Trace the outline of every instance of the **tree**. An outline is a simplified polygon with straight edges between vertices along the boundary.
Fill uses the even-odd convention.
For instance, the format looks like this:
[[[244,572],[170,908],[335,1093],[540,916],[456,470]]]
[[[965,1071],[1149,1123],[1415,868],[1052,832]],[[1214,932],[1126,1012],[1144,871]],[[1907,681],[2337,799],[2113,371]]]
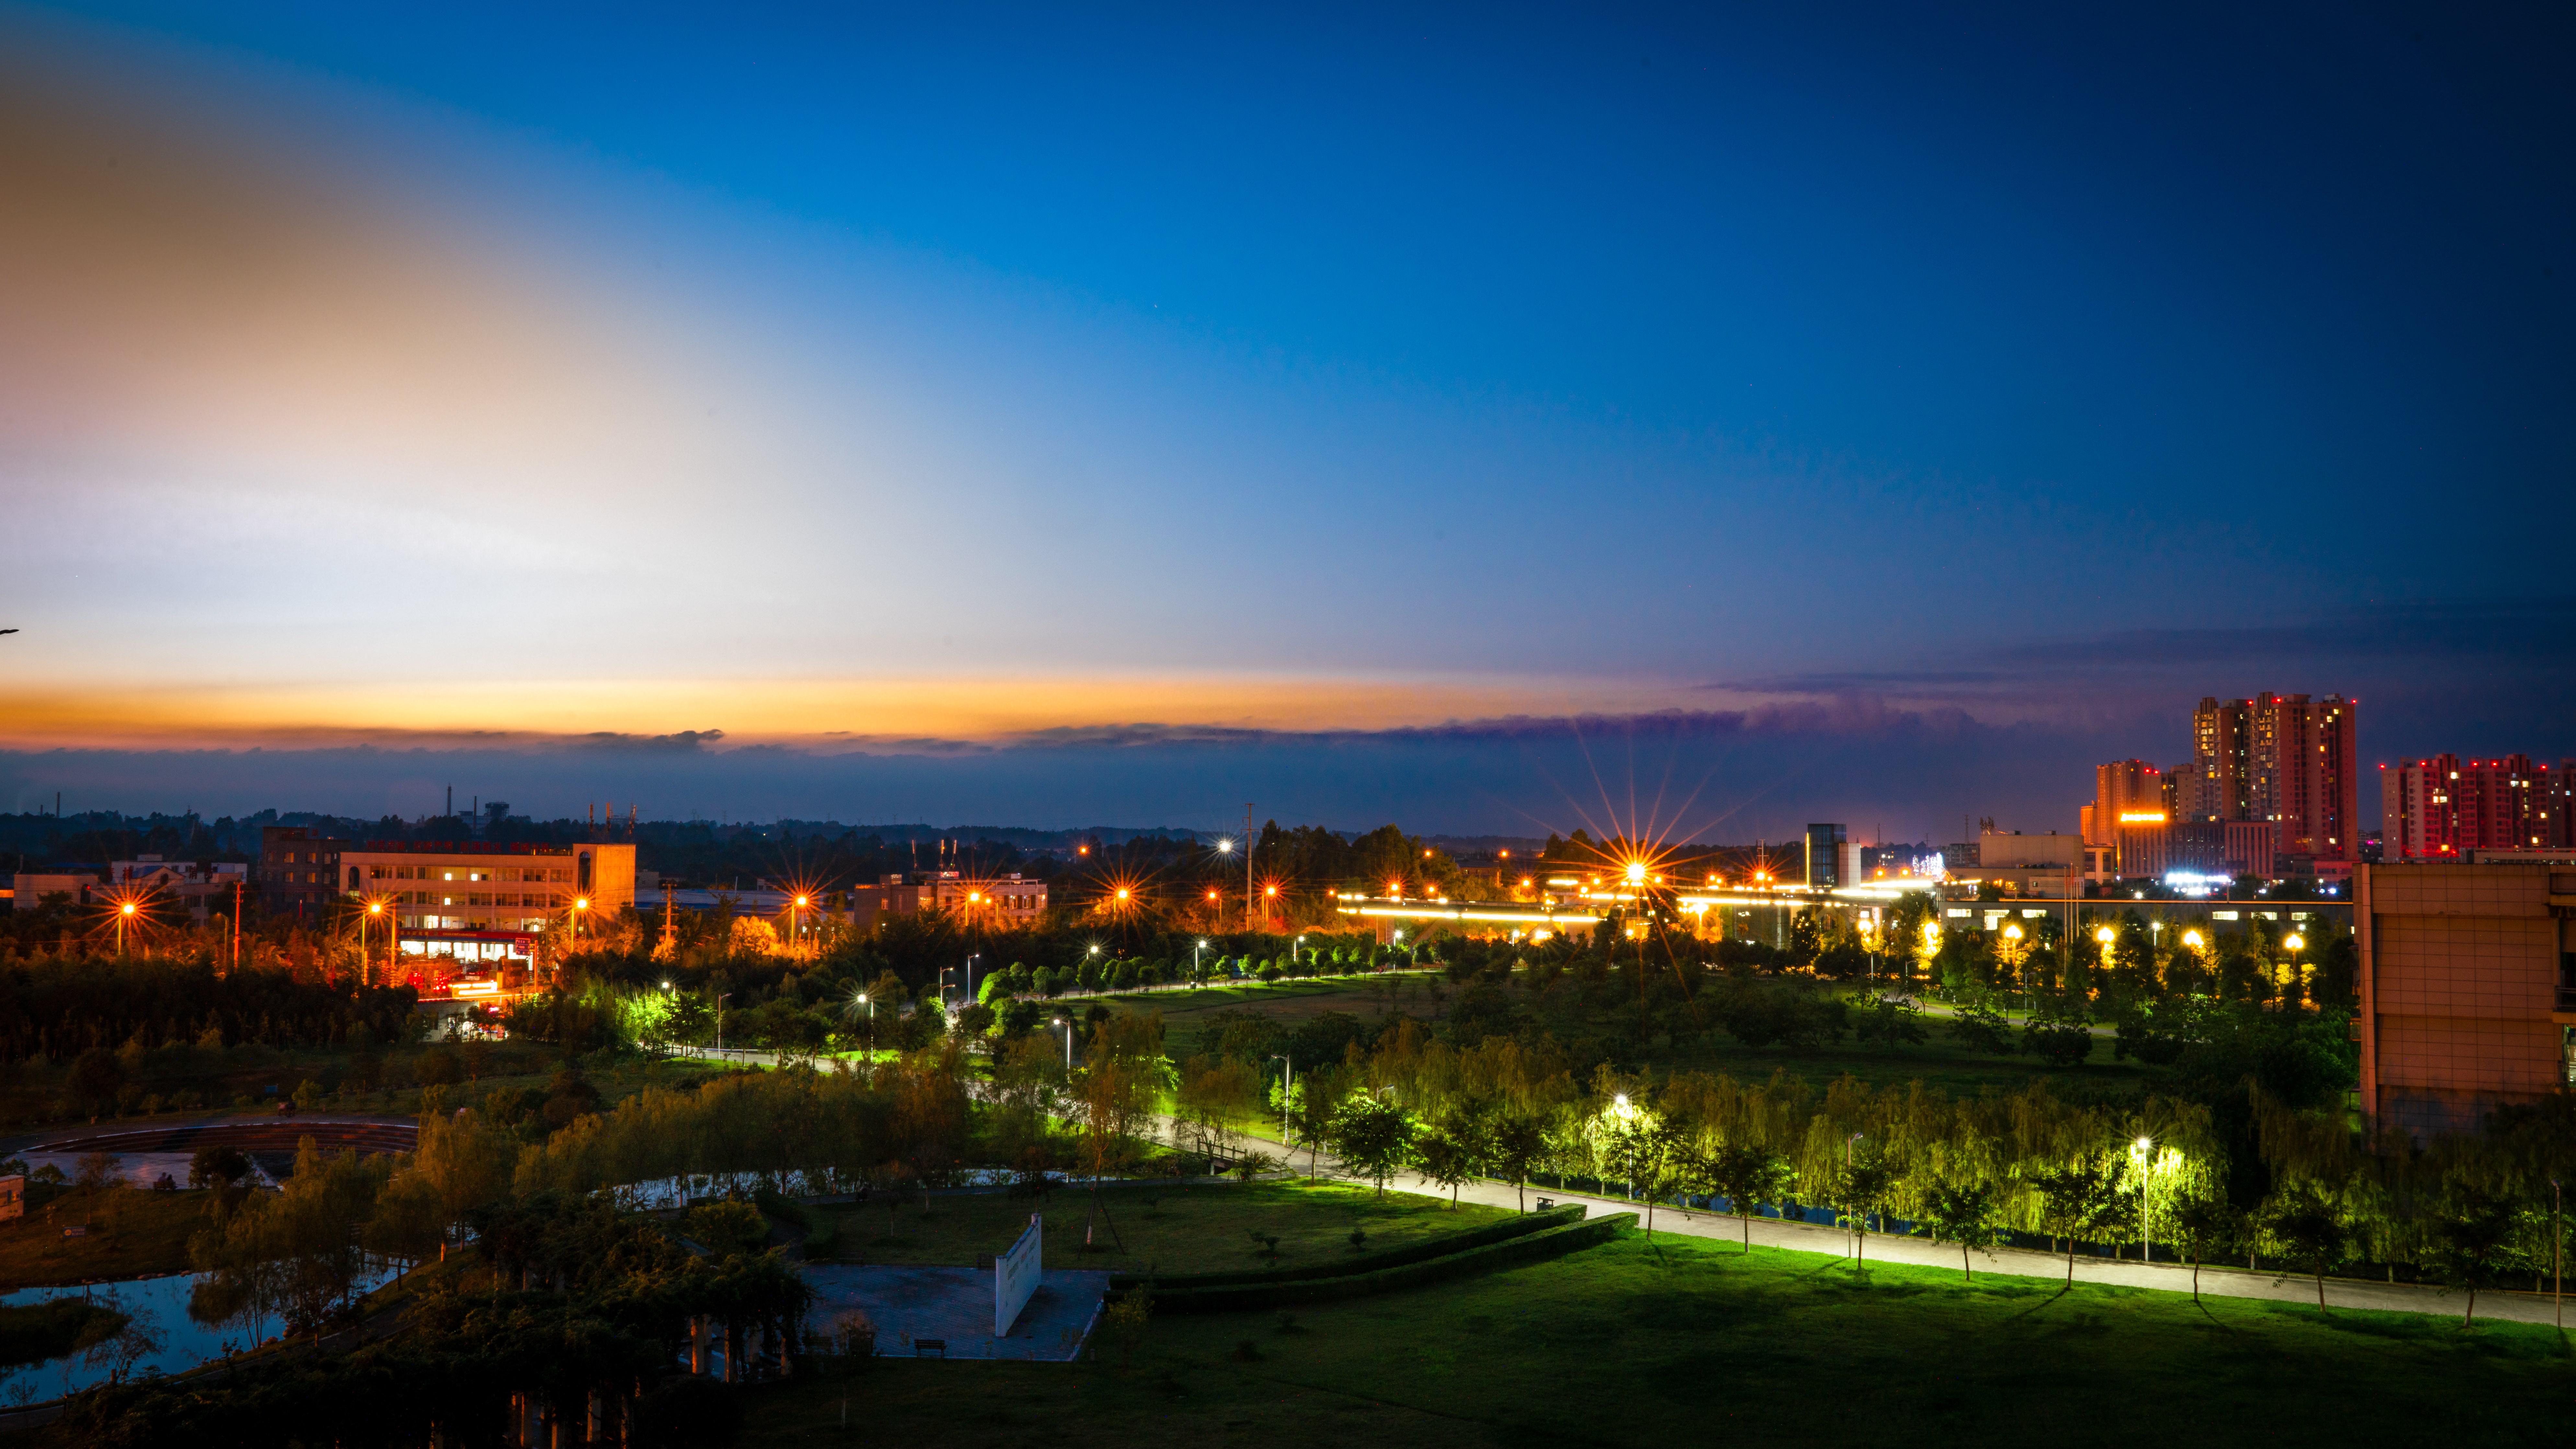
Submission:
[[[1935,1187],[1927,1197],[1924,1216],[1936,1241],[1946,1238],[1961,1244],[1964,1282],[1973,1280],[1969,1254],[1971,1249],[1990,1247],[1999,1235],[1991,1220],[1997,1197],[1992,1186],[1984,1184],[1962,1185],[1943,1184]]]
[[[2067,1264],[2066,1285],[2071,1290],[2075,1247],[2078,1237],[2099,1227],[2119,1211],[2118,1169],[2098,1162],[2081,1162],[2056,1171],[2034,1175],[2028,1181],[2041,1196],[2041,1224],[2051,1235],[2064,1238]]]
[[[2167,1211],[2168,1230],[2191,1259],[2193,1270],[2193,1295],[2195,1303],[2199,1302],[2200,1268],[2203,1257],[2232,1236],[2236,1225],[2233,1211],[2217,1199],[2195,1196],[2170,1206]]]
[[[2000,1056],[2011,1056],[2017,1049],[2010,1025],[2006,1018],[1989,1003],[1981,1001],[1961,1008],[1946,1026],[1947,1034],[1970,1050]]]
[[[1852,1144],[1835,1183],[1835,1198],[1856,1231],[1855,1270],[1862,1266],[1865,1256],[1865,1241],[1870,1215],[1882,1210],[1896,1183],[1896,1173],[1875,1141],[1864,1139]]]
[[[1405,1163],[1410,1153],[1414,1127],[1402,1109],[1370,1093],[1353,1093],[1334,1120],[1332,1144],[1347,1168],[1375,1182],[1378,1196],[1382,1197],[1386,1180]]]
[[[2482,1284],[2523,1260],[2512,1245],[2520,1214],[2510,1200],[2476,1189],[2462,1189],[2448,1196],[2439,1206],[2435,1227],[2434,1267],[2445,1285],[2466,1289],[2467,1303],[2461,1327],[2464,1332],[2473,1325],[2476,1294]]]
[[[1513,1182],[1519,1195],[1519,1209],[1526,1212],[1526,1182],[1530,1173],[1547,1153],[1545,1122],[1535,1113],[1505,1111],[1494,1123],[1490,1140],[1491,1168]]]
[[[192,1188],[229,1187],[249,1174],[251,1167],[249,1160],[235,1147],[208,1147],[198,1149],[192,1156],[187,1184]]]
[[[1654,1210],[1657,1202],[1699,1174],[1692,1145],[1670,1120],[1657,1116],[1631,1134],[1632,1165],[1631,1174],[1634,1187],[1647,1203],[1645,1230],[1651,1238]]]
[[[1758,1205],[1783,1200],[1793,1184],[1794,1175],[1784,1158],[1764,1147],[1732,1142],[1704,1161],[1701,1180],[1712,1194],[1724,1197],[1742,1221],[1744,1250],[1750,1253],[1750,1218]]]
[[[2343,1256],[2347,1235],[2346,1227],[2335,1207],[2314,1184],[2301,1183],[2284,1191],[2273,1203],[2263,1222],[2266,1230],[2293,1260],[2307,1263],[2314,1274],[2320,1311],[2326,1308],[2322,1274]]]
[[[1336,1116],[1344,1091],[1344,1076],[1340,1069],[1309,1069],[1288,1090],[1288,1119],[1295,1134],[1310,1148],[1310,1181],[1316,1174],[1320,1145],[1334,1133]]]
[[[1471,1113],[1464,1110],[1453,1110],[1413,1137],[1411,1163],[1425,1179],[1451,1190],[1453,1210],[1457,1203],[1459,1188],[1480,1175],[1482,1134]]]
[[[1860,1011],[1854,1024],[1854,1037],[1860,1042],[1877,1044],[1881,1050],[1892,1052],[1906,1044],[1919,1044],[1928,1039],[1920,1020],[1920,1010],[1910,998],[1879,996],[1871,999]]]
[[[103,1047],[93,1047],[76,1057],[69,1074],[68,1085],[73,1095],[90,1103],[96,1109],[102,1112],[113,1106],[117,1093],[127,1080],[125,1067],[115,1053]]]

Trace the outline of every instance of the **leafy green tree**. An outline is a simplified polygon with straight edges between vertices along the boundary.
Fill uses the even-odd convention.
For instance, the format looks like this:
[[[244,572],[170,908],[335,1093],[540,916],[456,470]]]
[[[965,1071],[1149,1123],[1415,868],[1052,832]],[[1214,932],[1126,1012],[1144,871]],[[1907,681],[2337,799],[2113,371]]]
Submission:
[[[2460,1189],[2442,1200],[2434,1225],[2435,1247],[2431,1263],[2444,1284],[2466,1290],[2467,1303],[2461,1327],[2465,1331],[2473,1325],[2477,1289],[2508,1269],[2528,1266],[2514,1242],[2522,1214],[2510,1199],[2475,1189]]]
[[[2000,1056],[2010,1056],[2018,1049],[2009,1021],[1989,1003],[1980,1001],[1961,1007],[1945,1027],[1947,1034],[1969,1050]]]
[[[1548,1151],[1545,1121],[1535,1113],[1506,1111],[1494,1120],[1489,1145],[1491,1170],[1514,1183],[1521,1211],[1526,1212],[1526,1185],[1528,1177]]]
[[[2165,1222],[2173,1240],[2188,1255],[2193,1267],[2193,1295],[2195,1303],[2199,1302],[2200,1271],[2203,1258],[2232,1238],[2238,1226],[2236,1214],[2222,1200],[2195,1195],[2169,1205]]]
[[[2055,1066],[2071,1067],[2085,1060],[2094,1049],[2095,1041],[2080,1007],[2069,998],[2036,1011],[2024,1022],[2022,1049]]]
[[[1856,1040],[1865,1044],[1874,1043],[1883,1051],[1893,1052],[1903,1045],[1923,1043],[1929,1037],[1921,1022],[1920,1008],[1910,998],[1879,996],[1870,999],[1855,1015],[1853,1030]]]
[[[1993,1187],[1985,1184],[1943,1184],[1935,1186],[1927,1196],[1923,1217],[1936,1242],[1945,1239],[1957,1242],[1962,1248],[1963,1281],[1974,1280],[1969,1255],[1972,1249],[1991,1247],[1999,1233],[1992,1220],[1997,1198]]]
[[[1724,1197],[1742,1223],[1744,1252],[1750,1253],[1750,1219],[1755,1208],[1764,1204],[1784,1201],[1794,1182],[1794,1173],[1780,1154],[1752,1144],[1730,1143],[1708,1157],[1702,1167],[1702,1181],[1711,1194]]]
[[[1452,1208],[1456,1208],[1459,1191],[1464,1183],[1480,1177],[1483,1135],[1471,1114],[1453,1110],[1413,1137],[1411,1163],[1423,1178],[1452,1191]]]
[[[113,1107],[118,1091],[127,1081],[127,1072],[117,1054],[103,1047],[92,1047],[79,1055],[74,1061],[68,1077],[68,1086],[74,1096],[89,1103],[95,1111],[103,1113]]]
[[[1882,1213],[1897,1184],[1898,1175],[1875,1140],[1865,1138],[1852,1144],[1834,1184],[1834,1195],[1844,1217],[1856,1232],[1854,1268],[1858,1271],[1865,1259],[1865,1240],[1872,1215]]]
[[[2081,1236],[2099,1229],[2120,1211],[2119,1170],[2096,1161],[2088,1161],[2032,1176],[2027,1180],[2040,1197],[2040,1215],[2043,1227],[2051,1236],[2063,1238],[2066,1252],[2066,1288],[2071,1289],[2076,1242]]]
[[[1343,1104],[1333,1121],[1332,1145],[1347,1168],[1375,1183],[1378,1197],[1382,1197],[1386,1180],[1404,1166],[1410,1154],[1415,1126],[1401,1108],[1371,1093],[1355,1092]]]
[[[2263,1219],[2263,1228],[2291,1259],[2309,1266],[2315,1279],[2320,1310],[2326,1309],[2322,1275],[2344,1256],[2349,1232],[2341,1214],[2314,1184],[2302,1182],[2286,1189],[2274,1199]]]

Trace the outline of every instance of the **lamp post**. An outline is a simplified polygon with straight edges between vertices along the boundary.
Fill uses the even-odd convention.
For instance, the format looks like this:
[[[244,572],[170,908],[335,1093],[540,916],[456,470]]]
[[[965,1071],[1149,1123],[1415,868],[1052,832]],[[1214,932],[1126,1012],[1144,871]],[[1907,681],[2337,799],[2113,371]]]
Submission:
[[[718,996],[716,1004],[717,1020],[717,1039],[716,1048],[720,1061],[724,1054],[723,1039],[723,1005],[732,993],[723,993]]]
[[[2140,1158],[2140,1211],[2142,1250],[2142,1261],[2152,1262],[2152,1246],[2149,1221],[2149,1198],[2155,1144],[2149,1136],[2139,1136],[2133,1145],[2133,1153]]]
[[[1269,1059],[1281,1061],[1283,1065],[1282,1100],[1282,1146],[1293,1147],[1290,1137],[1291,1132],[1290,1107],[1293,1088],[1293,1061],[1288,1054],[1275,1054]]]
[[[1192,974],[1194,983],[1201,979],[1201,955],[1209,943],[1204,939],[1198,939],[1194,945],[1193,950],[1193,965]]]
[[[1066,1017],[1053,1018],[1052,1025],[1064,1031],[1064,1061],[1065,1069],[1069,1074],[1072,1068],[1072,1052],[1073,1036],[1071,1023]]]

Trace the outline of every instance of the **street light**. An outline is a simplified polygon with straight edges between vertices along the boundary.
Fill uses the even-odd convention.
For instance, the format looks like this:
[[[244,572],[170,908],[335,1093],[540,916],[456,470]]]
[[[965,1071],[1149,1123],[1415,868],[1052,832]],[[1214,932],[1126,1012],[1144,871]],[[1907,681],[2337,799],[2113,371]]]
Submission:
[[[2143,1135],[2135,1140],[2132,1151],[2141,1161],[2140,1193],[2140,1212],[2143,1261],[2152,1262],[2152,1245],[2149,1230],[2149,1192],[2155,1144],[2151,1138]]]
[[[1072,1067],[1072,1030],[1070,1021],[1062,1017],[1053,1018],[1052,1025],[1064,1030],[1065,1068],[1068,1074]]]
[[[717,1018],[717,1039],[716,1048],[720,1061],[723,1057],[724,1051],[722,1039],[723,1027],[723,1005],[732,993],[723,993],[718,996],[716,1004]]]
[[[1290,1113],[1293,1084],[1293,1060],[1289,1054],[1273,1054],[1270,1059],[1283,1062],[1282,1101],[1282,1145],[1292,1148]]]

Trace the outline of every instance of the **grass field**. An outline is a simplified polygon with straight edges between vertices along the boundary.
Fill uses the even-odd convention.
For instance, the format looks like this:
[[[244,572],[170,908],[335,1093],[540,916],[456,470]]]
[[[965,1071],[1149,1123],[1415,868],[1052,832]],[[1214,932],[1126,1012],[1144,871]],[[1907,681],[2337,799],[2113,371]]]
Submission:
[[[127,1189],[113,1194],[75,1187],[55,1192],[33,1188],[26,1217],[0,1223],[0,1290],[187,1271],[186,1244],[188,1236],[206,1225],[207,1193],[196,1191],[161,1193]],[[80,1237],[65,1237],[64,1228],[85,1223],[88,1230]]]
[[[1498,1445],[1764,1444],[2017,1446],[2323,1444],[2537,1444],[2562,1439],[2572,1357],[2555,1330],[2488,1324],[2463,1335],[2453,1319],[2337,1311],[2082,1285],[2064,1294],[2055,1285],[1888,1265],[1859,1280],[1834,1258],[1635,1235],[1564,1259],[1437,1288],[1271,1314],[1158,1319],[1131,1362],[1062,1366],[880,1360],[850,1382],[811,1380],[753,1390],[740,1444],[1126,1445],[1131,1443]],[[838,1428],[846,1388],[851,1428]]]
[[[1454,1210],[1430,1199],[1401,1193],[1381,1197],[1343,1184],[1283,1182],[1244,1185],[1139,1186],[1110,1189],[1101,1196],[1126,1248],[1117,1252],[1106,1224],[1091,1234],[1100,1251],[1083,1252],[1090,1194],[1063,1190],[1044,1200],[1012,1199],[999,1194],[931,1198],[926,1218],[918,1196],[852,1210],[843,1216],[839,1248],[844,1257],[875,1263],[968,1265],[1011,1246],[1033,1211],[1044,1216],[1045,1267],[1189,1273],[1331,1263],[1358,1255],[1348,1236],[1357,1228],[1371,1251],[1480,1225],[1507,1214],[1469,1204]],[[1278,1237],[1276,1259],[1265,1258],[1249,1234],[1255,1230]]]

